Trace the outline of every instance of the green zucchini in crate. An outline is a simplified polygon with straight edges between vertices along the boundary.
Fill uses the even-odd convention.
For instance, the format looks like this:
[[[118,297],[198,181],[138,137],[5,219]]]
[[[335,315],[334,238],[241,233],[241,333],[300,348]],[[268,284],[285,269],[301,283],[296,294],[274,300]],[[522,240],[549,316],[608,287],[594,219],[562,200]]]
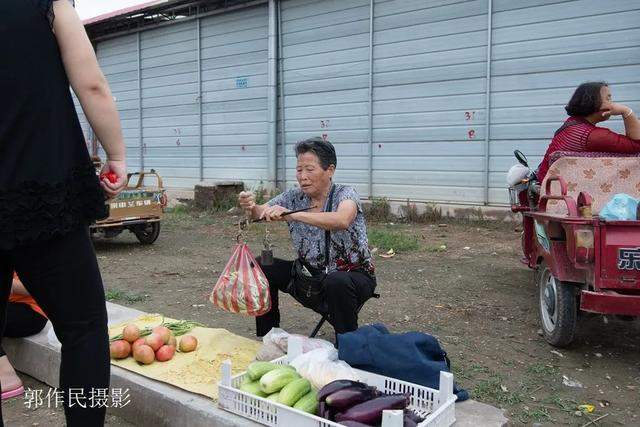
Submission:
[[[259,381],[247,381],[242,384],[239,388],[241,390],[260,397],[266,397],[268,393],[264,393],[261,389]]]
[[[312,390],[299,399],[292,408],[314,415],[318,414],[317,413],[319,403],[318,400],[318,395],[317,391],[312,389]]]
[[[279,391],[292,381],[300,378],[300,375],[294,370],[290,368],[278,368],[268,372],[261,377],[260,382],[261,390],[268,395]]]
[[[308,380],[303,378],[299,378],[292,381],[282,388],[281,392],[280,390],[279,402],[287,406],[293,407],[298,400],[311,391],[311,385]]]
[[[253,362],[248,366],[247,371],[248,376],[250,377],[252,381],[256,381],[260,379],[263,375],[270,371],[283,366],[274,363],[268,362],[263,362],[257,361],[259,362]]]
[[[280,392],[276,392],[276,393],[271,394],[266,397],[266,399],[271,401],[278,402],[279,402],[279,398]]]
[[[264,425],[273,425],[303,427],[314,427],[336,425],[336,422],[319,420],[310,412],[315,409],[315,403],[309,395],[313,390],[298,400],[292,408],[282,404],[274,405],[267,403],[269,398],[246,399],[247,393],[239,390],[239,384],[248,377],[247,372],[233,376],[231,361],[224,361],[221,367],[221,375],[219,401],[220,408]],[[440,371],[440,388],[435,389],[360,370],[354,369],[364,388],[376,387],[384,394],[398,393],[399,389],[403,391],[403,398],[411,396],[412,409],[420,418],[414,416],[411,421],[417,423],[424,417],[424,425],[430,427],[450,427],[455,421],[455,405],[456,397],[453,393],[453,374]],[[291,377],[299,377],[290,371],[286,382],[294,381]],[[274,362],[287,363],[287,355]],[[270,371],[282,375],[282,367]],[[346,418],[362,416],[368,414],[349,414]],[[267,373],[262,377],[273,378],[275,374]],[[322,413],[320,402],[315,414]],[[269,393],[274,400],[278,392]],[[344,419],[345,425],[353,421]],[[406,412],[405,418],[412,413]],[[325,398],[330,394],[325,391]],[[320,399],[321,393],[317,392]]]

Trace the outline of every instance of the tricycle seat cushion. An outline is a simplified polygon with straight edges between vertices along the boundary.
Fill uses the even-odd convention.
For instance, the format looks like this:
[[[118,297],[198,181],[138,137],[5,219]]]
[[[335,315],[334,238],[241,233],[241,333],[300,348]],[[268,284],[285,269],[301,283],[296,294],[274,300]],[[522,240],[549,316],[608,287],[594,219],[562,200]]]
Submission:
[[[558,160],[564,157],[597,158],[610,158],[633,157],[640,157],[640,153],[621,153],[599,152],[582,152],[560,151],[556,151],[551,154],[549,161],[551,166]]]
[[[543,195],[546,182],[550,177],[559,175],[566,181],[568,189],[567,195],[576,200],[580,192],[587,192],[593,197],[592,212],[595,216],[611,199],[615,194],[624,193],[636,198],[640,198],[640,157],[590,157],[564,156],[555,161],[550,168],[542,184],[541,191]],[[566,207],[563,201],[549,200],[547,206],[547,213],[566,213]],[[560,188],[558,182],[553,182],[551,187],[553,195],[561,195]],[[603,154],[601,153],[579,153],[583,154]]]

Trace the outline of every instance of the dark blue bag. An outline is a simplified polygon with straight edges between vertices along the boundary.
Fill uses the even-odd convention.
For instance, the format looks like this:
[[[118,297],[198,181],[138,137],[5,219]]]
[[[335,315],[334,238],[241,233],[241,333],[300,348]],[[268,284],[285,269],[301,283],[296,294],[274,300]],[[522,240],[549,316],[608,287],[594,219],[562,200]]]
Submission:
[[[356,331],[338,335],[338,343],[339,359],[358,369],[414,383],[435,389],[439,389],[439,381],[440,371],[450,372],[450,362],[436,338],[428,334],[417,332],[410,332],[399,334],[391,334],[383,324],[375,324],[361,327]],[[468,391],[459,388],[454,382],[454,393],[458,397],[457,402],[469,399]]]

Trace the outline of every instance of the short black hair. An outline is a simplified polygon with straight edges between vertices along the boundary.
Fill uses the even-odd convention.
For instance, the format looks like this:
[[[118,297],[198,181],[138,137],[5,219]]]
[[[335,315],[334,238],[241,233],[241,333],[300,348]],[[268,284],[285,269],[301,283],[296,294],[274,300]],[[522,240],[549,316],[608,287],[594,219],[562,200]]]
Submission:
[[[309,152],[315,154],[318,158],[321,166],[323,170],[327,170],[331,164],[332,165],[337,166],[337,159],[334,146],[329,141],[319,137],[314,137],[298,142],[295,147],[296,158],[297,157],[302,154]]]
[[[564,108],[569,116],[588,116],[600,110],[602,102],[601,94],[600,92],[602,87],[608,86],[607,82],[601,81],[597,82],[587,82],[580,84],[573,94],[569,102]]]

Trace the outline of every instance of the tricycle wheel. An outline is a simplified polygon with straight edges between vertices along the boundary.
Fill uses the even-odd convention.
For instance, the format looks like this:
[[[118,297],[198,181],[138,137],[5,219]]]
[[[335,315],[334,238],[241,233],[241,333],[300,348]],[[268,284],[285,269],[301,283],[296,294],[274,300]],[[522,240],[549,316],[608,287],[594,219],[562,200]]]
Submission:
[[[140,243],[149,245],[154,243],[157,239],[159,235],[160,231],[160,222],[152,222],[136,226],[133,231]]]
[[[550,344],[557,347],[567,347],[573,340],[575,333],[577,321],[577,307],[574,286],[560,281],[554,277],[550,269],[543,262],[538,268],[537,278],[539,290],[539,310],[544,338]]]

